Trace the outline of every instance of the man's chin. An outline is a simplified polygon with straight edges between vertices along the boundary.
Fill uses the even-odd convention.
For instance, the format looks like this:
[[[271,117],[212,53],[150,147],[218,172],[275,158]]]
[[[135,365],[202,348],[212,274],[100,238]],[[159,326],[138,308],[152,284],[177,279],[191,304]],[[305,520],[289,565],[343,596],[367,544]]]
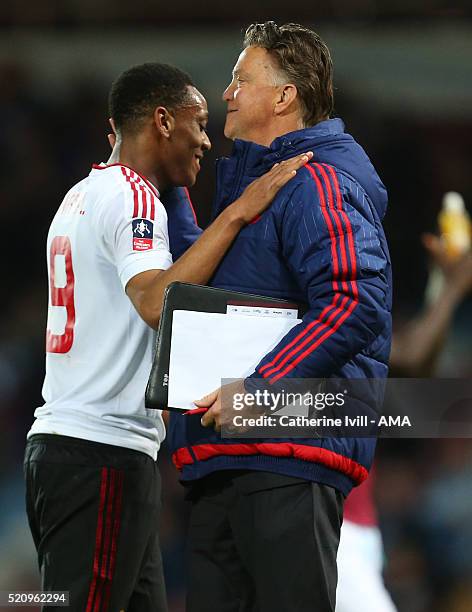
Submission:
[[[197,179],[198,173],[193,175],[186,181],[185,186],[188,187],[193,187],[195,184]]]
[[[195,184],[197,179],[198,173],[199,172],[189,172],[189,173],[181,176],[174,181],[174,186],[187,187],[193,187]]]
[[[235,129],[228,125],[228,120],[227,120],[224,127],[224,135],[227,139],[234,140],[238,137],[235,133]]]

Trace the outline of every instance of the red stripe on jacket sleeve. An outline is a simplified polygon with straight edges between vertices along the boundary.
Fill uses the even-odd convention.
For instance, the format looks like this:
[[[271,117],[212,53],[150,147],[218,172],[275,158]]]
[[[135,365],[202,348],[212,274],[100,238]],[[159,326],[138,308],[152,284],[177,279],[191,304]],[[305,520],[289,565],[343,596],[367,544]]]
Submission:
[[[310,342],[316,339],[325,329],[329,329],[330,327],[335,325],[334,321],[343,311],[345,309],[349,299],[347,296],[344,296],[339,306],[333,311],[325,322],[320,322],[320,318],[315,320],[318,324],[312,333],[304,340],[297,345],[276,367],[271,370],[264,373],[264,377],[269,377],[280,371],[280,368],[287,364],[292,357],[293,357],[304,347]],[[271,379],[269,382],[274,382],[280,378],[280,375]],[[341,294],[336,294],[335,298],[340,298]],[[330,307],[334,307],[334,302]]]
[[[313,177],[316,185],[320,202],[320,206],[327,225],[331,243],[331,251],[333,263],[333,278],[332,283],[333,291],[337,292],[338,286],[337,279],[339,276],[339,268],[335,238],[334,229],[330,218],[326,210],[326,202],[323,189],[320,181],[308,163],[305,167],[309,170]],[[311,322],[287,345],[274,357],[272,361],[266,364],[259,369],[259,373],[263,373],[269,368],[273,368],[277,362],[288,350],[294,346],[314,327],[321,323],[328,312],[332,310],[339,298],[339,294],[335,294],[332,303],[323,310],[319,317]],[[274,368],[271,372],[267,371],[264,375],[265,378],[276,370]]]
[[[314,165],[322,177],[328,194],[329,208],[332,214],[338,231],[341,260],[341,267],[342,271],[341,275],[343,291],[348,292],[348,286],[346,281],[346,277],[348,272],[348,266],[345,242],[345,237],[340,218],[335,207],[333,199],[333,195],[330,181],[322,165],[320,164],[314,164]]]
[[[352,237],[352,229],[346,214],[348,233],[348,241],[350,230],[352,240],[351,269],[348,262],[343,225],[339,215],[342,210],[342,200],[336,175],[333,170],[337,199],[337,208],[334,203],[330,180],[324,168],[320,164],[306,165],[317,187],[321,211],[326,224],[331,243],[330,247],[333,261],[333,278],[332,283],[334,294],[332,301],[315,320],[311,322],[267,364],[262,365],[258,372],[272,384],[288,373],[335,332],[352,312],[358,303],[357,298],[358,294],[352,270],[353,265],[355,271],[355,256]],[[342,294],[338,292],[338,280],[341,276],[342,282],[343,298],[340,305],[336,307]],[[338,237],[341,265],[341,275],[339,270],[337,237]],[[296,356],[309,342],[314,342],[304,351]],[[351,280],[352,294],[349,290],[347,279]],[[319,172],[324,185],[324,190],[320,178],[314,168]],[[337,235],[335,231],[331,215],[336,225]],[[326,320],[327,313],[332,312]],[[324,335],[319,336],[325,330]],[[307,336],[308,331],[312,332]],[[327,194],[325,199],[325,189]]]
[[[345,223],[349,250],[351,263],[351,278],[350,276],[352,290],[356,299],[358,296],[358,289],[356,280],[357,272],[357,264],[352,227],[348,216],[342,206],[342,198],[341,196],[338,178],[332,166],[330,166],[323,164],[331,174],[336,193],[337,208]]]
[[[258,370],[262,373],[269,368],[273,368],[276,362],[291,348],[295,345],[314,327],[321,321],[322,321],[329,311],[333,309],[340,297],[340,293],[336,293],[332,303],[324,309],[318,318],[312,321],[289,343],[278,353],[272,361],[264,365]]]
[[[270,383],[274,383],[289,372],[295,367],[304,359],[309,355],[334,333],[335,333],[344,322],[352,313],[358,303],[358,300],[352,300],[348,308],[340,317],[333,326],[332,328],[327,331],[313,344],[309,347],[282,371],[275,375],[270,381]]]

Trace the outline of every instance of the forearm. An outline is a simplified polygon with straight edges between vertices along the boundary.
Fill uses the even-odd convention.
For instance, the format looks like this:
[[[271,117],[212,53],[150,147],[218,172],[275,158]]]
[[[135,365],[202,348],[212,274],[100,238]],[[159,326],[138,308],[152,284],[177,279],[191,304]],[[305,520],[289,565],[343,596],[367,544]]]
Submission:
[[[428,306],[423,314],[413,320],[402,330],[393,336],[390,360],[391,375],[400,374],[410,376],[430,376],[433,372],[442,349],[456,308],[460,300],[455,291],[445,287],[436,301]]]
[[[245,224],[240,215],[236,213],[234,203],[219,215],[200,237],[179,259],[173,266],[160,275],[160,283],[167,285],[176,280],[184,282],[203,284],[207,282],[214,272],[235,238]]]
[[[423,243],[432,257],[434,264],[426,290],[426,305],[422,314],[417,317],[394,335],[390,360],[391,375],[404,376],[432,376],[441,351],[443,347],[456,309],[472,288],[472,252],[468,251],[457,259],[451,259],[445,249],[444,241],[435,236],[428,234],[423,237]]]
[[[169,284],[176,281],[204,284],[209,280],[240,230],[256,216],[262,213],[269,205],[280,188],[284,186],[310,158],[312,153],[299,155],[289,160],[274,165],[271,170],[252,182],[238,199],[227,207],[191,247],[167,271],[155,270],[143,277],[131,279],[126,288],[127,293],[142,318],[152,327],[157,328],[162,308],[164,292]]]
[[[164,293],[167,286],[174,281],[186,282],[198,284],[205,284],[209,280],[240,230],[245,225],[245,221],[232,204],[222,212],[200,237],[169,269],[159,272],[143,289],[138,310],[146,322],[154,328],[157,328],[162,308]]]

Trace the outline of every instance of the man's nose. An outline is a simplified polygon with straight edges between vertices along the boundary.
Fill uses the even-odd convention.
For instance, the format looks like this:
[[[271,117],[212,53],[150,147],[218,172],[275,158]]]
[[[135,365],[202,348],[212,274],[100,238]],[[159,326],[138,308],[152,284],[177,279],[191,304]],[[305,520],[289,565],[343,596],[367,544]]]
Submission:
[[[208,151],[211,149],[211,142],[206,132],[205,131],[202,145],[202,149]]]
[[[223,101],[227,102],[233,99],[234,89],[233,85],[234,84],[230,83],[223,93],[222,96]]]

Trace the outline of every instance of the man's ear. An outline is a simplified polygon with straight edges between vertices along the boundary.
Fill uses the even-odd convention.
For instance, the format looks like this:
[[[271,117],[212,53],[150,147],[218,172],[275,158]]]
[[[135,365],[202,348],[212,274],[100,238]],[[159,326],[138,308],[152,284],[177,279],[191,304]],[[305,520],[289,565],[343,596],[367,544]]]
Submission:
[[[107,138],[110,146],[113,151],[117,141],[117,136],[116,127],[113,119],[110,117],[108,121],[111,128],[112,132],[107,134]]]
[[[157,107],[154,112],[154,119],[155,125],[159,133],[164,137],[169,138],[175,126],[175,120],[174,118],[165,107]]]
[[[293,84],[285,84],[280,88],[279,93],[274,110],[274,114],[278,115],[282,115],[289,111],[293,110],[293,106],[292,106],[295,102],[298,94],[297,87]]]

